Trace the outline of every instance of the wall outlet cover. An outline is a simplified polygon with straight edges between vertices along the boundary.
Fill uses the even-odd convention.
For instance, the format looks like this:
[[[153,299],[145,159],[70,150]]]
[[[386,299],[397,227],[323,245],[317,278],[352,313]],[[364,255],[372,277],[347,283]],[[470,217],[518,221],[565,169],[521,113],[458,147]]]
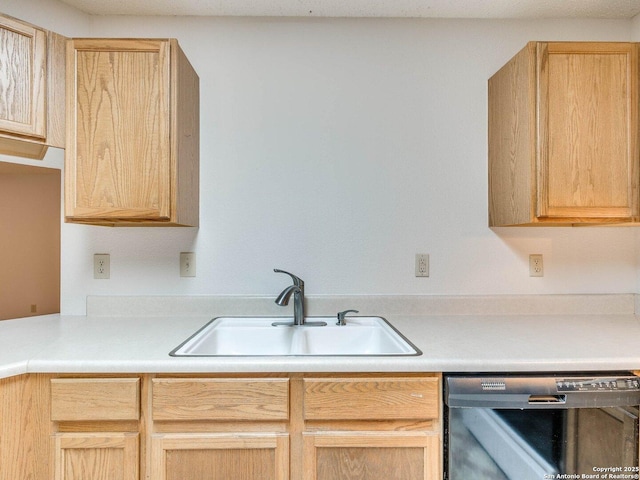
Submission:
[[[543,254],[529,254],[529,277],[544,277],[543,258]]]
[[[415,259],[415,277],[429,277],[429,254],[416,254]]]
[[[93,267],[94,275],[94,279],[110,279],[110,254],[94,254],[94,269]]]

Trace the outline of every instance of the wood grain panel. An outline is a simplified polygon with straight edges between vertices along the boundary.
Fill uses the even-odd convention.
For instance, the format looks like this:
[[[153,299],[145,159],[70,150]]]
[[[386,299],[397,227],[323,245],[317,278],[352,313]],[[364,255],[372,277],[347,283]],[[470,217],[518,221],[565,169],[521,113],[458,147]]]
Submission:
[[[539,61],[540,156],[538,216],[632,217],[636,204],[637,179],[633,178],[638,161],[635,146],[637,132],[631,129],[635,121],[637,106],[637,47],[632,44],[594,44],[552,43],[540,45],[538,56]]]
[[[67,110],[65,219],[72,222],[116,226],[198,226],[199,215],[199,79],[175,39],[74,39],[67,44]]]
[[[48,480],[49,456],[49,446],[48,391],[45,379],[39,375],[21,375],[0,380],[0,480],[30,479],[35,480]]]
[[[422,448],[362,448],[354,447],[350,448],[339,447],[335,448],[320,448],[317,455],[317,480],[330,480],[339,478],[375,480],[386,480],[390,478],[399,479],[421,479],[424,468],[424,456]]]
[[[115,479],[128,480],[139,480],[139,470],[138,433],[133,433],[66,433],[54,435],[53,440],[54,462],[54,480],[111,480]]]
[[[224,434],[190,435],[169,434],[152,436],[152,447],[151,478],[158,480],[173,480],[196,479],[218,480],[239,479],[284,480],[289,479],[288,458],[289,440],[287,434]]]
[[[14,138],[0,134],[0,153],[15,156],[39,160],[43,159],[48,149],[48,145],[37,142],[31,142],[27,140]]]
[[[199,125],[200,111],[199,78],[186,56],[175,40],[171,40],[171,47],[172,65],[176,66],[172,71],[172,103],[171,107],[175,114],[172,118],[172,129],[173,135],[171,163],[172,176],[176,180],[172,190],[171,207],[176,217],[175,221],[180,224],[195,226],[199,226],[199,160],[200,132]]]
[[[439,435],[418,434],[380,434],[373,431],[356,435],[336,433],[332,434],[313,434],[304,436],[304,480],[330,480],[344,478],[359,480],[434,480],[441,478],[440,455],[440,439]]]
[[[535,163],[535,137],[536,125],[535,111],[536,53],[535,43],[531,42],[488,80],[488,146],[489,168],[489,226],[511,225],[530,222],[535,210],[535,181],[533,170]]]
[[[117,51],[93,48],[75,40],[74,61],[76,68],[74,104],[76,135],[74,142],[76,158],[74,177],[76,188],[74,199],[75,216],[91,215],[99,217],[116,213],[120,216],[170,218],[169,188],[169,118],[167,114],[169,106],[168,46],[166,42],[158,42],[156,51],[121,49]]]
[[[638,44],[619,42],[531,42],[489,79],[489,226],[603,224],[638,222],[640,218],[640,202],[638,196],[640,177],[640,161],[638,117]]]
[[[50,31],[47,34],[47,90],[48,90],[46,111],[47,117],[47,130],[46,141],[47,145],[59,148],[65,148],[66,134],[66,48],[67,38]]]
[[[0,84],[0,130],[37,138],[45,138],[46,132],[46,35],[44,31],[27,24],[0,15],[0,56],[3,60],[0,64],[0,76],[3,80]]]
[[[404,378],[340,378],[334,379],[304,378],[304,420],[358,420],[424,419],[437,418],[439,414],[439,381],[437,377],[419,378],[412,377]]]
[[[289,416],[289,380],[285,378],[277,379],[256,378],[252,379],[214,379],[210,378],[186,379],[157,378],[152,380],[152,416],[155,421],[170,420],[237,420],[241,421],[262,420],[287,420]]]
[[[140,380],[136,378],[62,378],[51,380],[51,421],[96,421],[119,420],[138,420],[140,415]]]

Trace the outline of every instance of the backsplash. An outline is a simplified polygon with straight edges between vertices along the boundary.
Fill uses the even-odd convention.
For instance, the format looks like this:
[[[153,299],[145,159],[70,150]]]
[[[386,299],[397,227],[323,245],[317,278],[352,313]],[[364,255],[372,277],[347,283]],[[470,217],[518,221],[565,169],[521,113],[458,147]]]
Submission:
[[[428,316],[443,315],[622,315],[633,314],[638,302],[638,296],[631,294],[616,295],[524,295],[482,296],[371,296],[363,295],[341,296],[321,296],[307,295],[306,311],[309,316],[334,315],[339,311],[354,308],[363,316],[414,315]],[[274,303],[275,296],[203,296],[88,296],[87,301],[87,314],[93,316],[174,316],[178,317],[193,316],[252,315],[293,316],[292,305],[280,307]]]

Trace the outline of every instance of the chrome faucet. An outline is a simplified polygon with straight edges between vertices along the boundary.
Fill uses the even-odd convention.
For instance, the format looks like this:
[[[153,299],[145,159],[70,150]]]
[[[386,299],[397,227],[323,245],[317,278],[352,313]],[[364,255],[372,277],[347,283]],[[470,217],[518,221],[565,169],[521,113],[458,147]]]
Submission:
[[[359,313],[359,311],[357,310],[349,309],[351,310],[347,310],[337,313],[337,320],[336,325],[341,326],[345,326],[346,324],[346,315],[349,313]]]
[[[294,325],[304,325],[305,322],[304,317],[304,281],[298,277],[288,272],[274,268],[274,272],[287,274],[292,278],[293,284],[283,290],[278,296],[274,302],[280,306],[284,306],[288,305],[291,295],[294,294]]]
[[[291,277],[293,284],[283,290],[276,298],[275,303],[281,306],[287,306],[291,296],[293,293],[294,299],[294,320],[293,325],[324,326],[327,322],[307,322],[305,319],[305,310],[304,285],[304,281],[298,277],[288,272],[278,269],[274,269],[274,272],[287,274]],[[275,322],[274,325],[282,325],[283,323],[279,322]]]

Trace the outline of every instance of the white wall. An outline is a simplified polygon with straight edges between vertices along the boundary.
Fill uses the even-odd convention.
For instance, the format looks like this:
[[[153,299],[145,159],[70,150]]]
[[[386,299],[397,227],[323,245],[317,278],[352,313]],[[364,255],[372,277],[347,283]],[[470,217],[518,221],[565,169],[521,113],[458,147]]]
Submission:
[[[637,16],[633,18],[631,22],[632,26],[632,30],[631,39],[633,41],[640,41],[640,15],[635,15]]]
[[[634,228],[505,228],[492,230],[487,227],[487,79],[529,40],[628,40],[640,30],[633,21],[474,21],[466,20],[193,18],[90,17],[86,27],[92,36],[177,37],[201,78],[201,225],[199,229],[116,229],[64,224],[62,236],[62,313],[84,313],[85,297],[90,294],[277,294],[288,280],[271,272],[274,267],[290,270],[306,280],[308,294],[411,294],[628,293],[638,290],[638,230]],[[92,253],[111,253],[111,280],[92,280]],[[181,251],[197,252],[197,278],[179,278],[178,257]],[[414,278],[414,253],[431,254],[431,277]],[[545,278],[528,277],[528,253],[544,253]],[[43,19],[39,24],[53,29],[62,19],[50,23]]]
[[[67,36],[85,36],[89,35],[90,17],[82,12],[74,8],[56,0],[2,0],[0,7],[0,12],[57,32],[58,33]]]

